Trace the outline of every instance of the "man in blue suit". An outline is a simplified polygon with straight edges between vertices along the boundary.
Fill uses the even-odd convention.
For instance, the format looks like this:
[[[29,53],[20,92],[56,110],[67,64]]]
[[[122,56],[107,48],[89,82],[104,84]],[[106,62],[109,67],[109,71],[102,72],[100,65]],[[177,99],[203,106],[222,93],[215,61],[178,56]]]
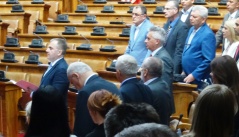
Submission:
[[[149,57],[145,59],[141,67],[141,79],[143,80],[144,84],[149,86],[154,96],[154,100],[156,108],[155,108],[160,118],[160,124],[170,125],[169,124],[169,120],[171,115],[173,111],[172,97],[171,94],[170,89],[167,83],[161,78],[163,69],[163,62],[159,58],[153,57]]]
[[[149,28],[154,25],[149,21],[149,20],[147,16],[147,11],[146,7],[142,5],[139,5],[134,7],[132,13],[132,17],[134,25],[131,26],[130,33],[130,38],[128,46],[125,52],[125,54],[128,54],[132,56],[136,59],[139,66],[141,66],[142,63],[146,55],[148,50],[147,49],[144,42],[145,39]]]
[[[174,68],[174,74],[181,74],[182,72],[182,63],[181,65],[182,53],[184,48],[185,42],[187,35],[184,35],[188,33],[188,26],[180,20],[179,15],[178,17],[179,7],[179,3],[176,1],[169,1],[165,4],[164,13],[165,11],[165,16],[168,20],[166,24],[165,23],[164,28],[167,33],[166,41],[164,45],[165,49],[166,49],[173,60]]]
[[[194,7],[191,14],[190,21],[193,27],[189,30],[188,36],[186,42],[186,43],[182,57],[182,61],[183,69],[184,73],[187,75],[185,79],[184,78],[184,82],[189,83],[193,83],[198,85],[198,89],[202,88],[203,81],[211,82],[210,81],[210,63],[214,58],[215,57],[216,45],[215,47],[216,41],[215,36],[213,32],[206,23],[206,21],[208,14],[208,9],[203,6],[194,6]]]
[[[67,44],[65,40],[63,39],[57,38],[53,38],[55,39],[51,39],[47,49],[46,51],[47,53],[47,58],[50,62],[50,64],[47,70],[42,77],[41,82],[39,87],[44,86],[50,85],[54,87],[60,92],[61,92],[65,99],[67,98],[67,93],[69,86],[69,81],[67,77],[67,73],[66,73],[68,65],[64,59],[64,55],[66,54]]]
[[[136,76],[138,68],[136,60],[133,56],[129,55],[120,55],[122,56],[118,57],[116,64],[116,75],[117,79],[121,82],[120,91],[122,99],[124,103],[143,103],[141,102],[147,103],[153,106],[154,108],[153,96],[152,92],[149,87],[143,84],[140,80],[141,79],[136,78]]]
[[[67,75],[70,81],[75,87],[78,91],[76,106],[75,120],[74,125],[74,129],[73,133],[77,136],[80,137],[84,137],[89,133],[93,131],[96,126],[93,122],[89,113],[87,106],[88,97],[92,94],[91,93],[97,90],[105,89],[114,94],[119,95],[119,93],[118,89],[114,84],[107,81],[103,79],[93,72],[91,68],[86,64],[82,62],[75,62],[71,64],[70,64],[67,70]]]

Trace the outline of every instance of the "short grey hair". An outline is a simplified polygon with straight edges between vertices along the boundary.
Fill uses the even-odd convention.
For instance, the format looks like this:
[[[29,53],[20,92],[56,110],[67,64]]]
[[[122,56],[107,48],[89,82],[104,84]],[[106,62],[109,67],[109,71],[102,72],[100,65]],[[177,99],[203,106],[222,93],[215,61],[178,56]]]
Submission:
[[[160,40],[160,43],[162,47],[165,43],[166,39],[166,33],[164,29],[160,27],[156,26],[152,26],[149,30],[149,32],[152,32],[152,36],[155,40],[156,39]]]
[[[117,137],[149,137],[178,137],[178,135],[168,127],[169,126],[153,123],[146,123],[142,124],[136,125],[126,128],[114,136]]]
[[[71,63],[68,68],[67,70],[67,74],[68,76],[72,74],[73,73],[77,73],[82,74],[89,71],[92,71],[91,67],[86,64],[82,62],[73,62],[75,63]]]
[[[118,70],[123,74],[128,76],[129,75],[136,75],[137,73],[138,67],[136,59],[132,56],[127,54],[123,55],[122,55],[118,57],[116,64],[116,70]]]
[[[151,77],[161,77],[162,75],[163,67],[163,63],[161,59],[154,57],[148,57],[150,58],[146,58],[143,63],[142,66],[142,68],[148,69],[148,72]]]
[[[147,16],[147,8],[143,5],[138,5],[134,7],[134,8],[138,9],[136,8],[140,8],[141,10],[141,14],[146,14]]]
[[[167,2],[173,3],[175,9],[176,8],[179,12],[179,2],[176,0],[170,0]]]
[[[66,53],[67,47],[67,43],[65,39],[59,38],[54,38],[50,40],[50,42],[55,41],[57,41],[57,45],[56,45],[59,50],[62,50],[62,55],[65,55]]]
[[[199,11],[199,15],[204,18],[207,18],[208,16],[208,9],[205,7],[201,5],[197,5],[193,7],[192,11]]]

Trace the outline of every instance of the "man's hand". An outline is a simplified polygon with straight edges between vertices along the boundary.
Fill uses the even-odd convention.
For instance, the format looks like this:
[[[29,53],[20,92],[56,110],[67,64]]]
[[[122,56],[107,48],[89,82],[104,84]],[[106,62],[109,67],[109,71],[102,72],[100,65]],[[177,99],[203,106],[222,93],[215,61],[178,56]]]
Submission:
[[[195,79],[192,74],[189,74],[184,80],[184,82],[189,83],[195,80]]]

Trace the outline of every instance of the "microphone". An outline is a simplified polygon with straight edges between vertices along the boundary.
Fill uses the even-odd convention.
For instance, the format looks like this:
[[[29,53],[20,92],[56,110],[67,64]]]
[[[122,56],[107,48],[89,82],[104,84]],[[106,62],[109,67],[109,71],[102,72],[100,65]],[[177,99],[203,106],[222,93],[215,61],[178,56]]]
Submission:
[[[83,5],[86,5],[83,1],[79,0],[77,1],[79,2]]]
[[[111,42],[112,46],[114,46],[114,41],[110,40],[111,39],[106,38],[107,41]]]
[[[88,42],[86,43],[91,45],[89,40],[84,36],[81,34],[79,35],[84,38],[84,39]]]
[[[179,123],[181,122],[183,115],[184,114],[180,114],[179,119],[177,120],[179,120],[176,127],[176,131],[177,131]]]
[[[45,26],[43,23],[37,20],[36,19],[36,23],[42,26]]]
[[[92,48],[90,48],[91,44],[89,40],[84,36],[81,34],[79,35],[84,38],[87,42],[88,43],[84,43],[77,47],[76,49],[79,50],[92,50]]]
[[[43,40],[40,36],[35,33],[33,33],[34,35],[43,41]]]
[[[123,22],[123,20],[122,16],[119,17],[118,18],[117,16],[116,21],[111,21],[110,24],[125,24],[125,22]],[[120,19],[120,21],[117,20]]]
[[[63,37],[59,32],[58,35],[59,36],[66,41],[67,41],[65,37]]]

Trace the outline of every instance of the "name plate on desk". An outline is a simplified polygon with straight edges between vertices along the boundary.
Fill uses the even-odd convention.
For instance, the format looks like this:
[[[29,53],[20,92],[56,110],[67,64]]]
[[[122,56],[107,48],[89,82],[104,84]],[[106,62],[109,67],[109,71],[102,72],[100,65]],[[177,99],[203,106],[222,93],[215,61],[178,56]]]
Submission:
[[[23,7],[22,5],[13,5],[12,8],[11,12],[24,12]]]
[[[5,3],[8,4],[19,4],[18,0],[9,0]]]
[[[146,0],[142,3],[145,4],[156,4],[155,0]]]
[[[6,42],[7,43],[3,45],[6,47],[19,47],[19,43],[18,38],[7,38]]]
[[[47,26],[43,26],[37,25],[35,31],[32,33],[41,34],[48,34],[47,30]]]
[[[93,36],[106,36],[107,34],[105,32],[105,28],[103,27],[94,27],[93,29],[93,33],[90,34]]]
[[[115,11],[114,10],[114,6],[112,5],[105,5],[102,11],[100,12],[103,13],[114,13]]]
[[[61,14],[57,16],[57,20],[55,20],[55,22],[62,23],[69,23],[70,21],[68,19],[68,15],[66,14]]]
[[[31,48],[43,48],[44,47],[43,42],[43,40],[41,39],[33,39],[30,45],[28,46]]]
[[[96,0],[92,3],[97,4],[104,4],[108,2],[105,0]]]
[[[87,5],[78,5],[76,11],[74,12],[79,13],[87,13],[88,12],[88,8]]]
[[[81,22],[86,23],[97,23],[96,18],[96,16],[94,15],[86,15],[85,18],[85,20]]]
[[[30,3],[33,4],[44,4],[44,1],[42,0],[34,0]]]

